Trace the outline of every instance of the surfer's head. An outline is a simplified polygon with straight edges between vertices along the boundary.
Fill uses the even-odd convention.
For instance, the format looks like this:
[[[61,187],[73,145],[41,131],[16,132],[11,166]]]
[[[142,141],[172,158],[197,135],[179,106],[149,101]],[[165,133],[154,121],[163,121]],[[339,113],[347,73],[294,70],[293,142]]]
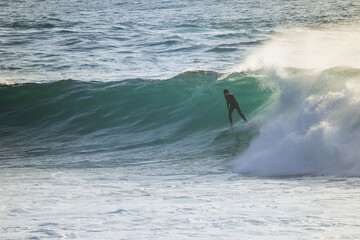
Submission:
[[[224,95],[228,94],[230,92],[226,89],[223,90]]]

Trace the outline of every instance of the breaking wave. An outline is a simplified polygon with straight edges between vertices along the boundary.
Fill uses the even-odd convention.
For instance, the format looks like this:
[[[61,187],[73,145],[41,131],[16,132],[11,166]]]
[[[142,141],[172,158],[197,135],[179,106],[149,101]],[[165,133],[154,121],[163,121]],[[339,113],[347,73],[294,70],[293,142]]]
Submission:
[[[279,94],[267,116],[268,120],[260,130],[259,137],[254,140],[246,151],[230,164],[235,172],[267,176],[321,175],[360,176],[360,152],[359,148],[360,140],[360,115],[358,110],[360,106],[360,54],[360,46],[357,44],[360,40],[359,24],[349,24],[347,25],[335,25],[319,28],[312,28],[288,27],[273,33],[270,39],[254,49],[234,70],[240,72],[255,72],[269,75],[279,85]]]

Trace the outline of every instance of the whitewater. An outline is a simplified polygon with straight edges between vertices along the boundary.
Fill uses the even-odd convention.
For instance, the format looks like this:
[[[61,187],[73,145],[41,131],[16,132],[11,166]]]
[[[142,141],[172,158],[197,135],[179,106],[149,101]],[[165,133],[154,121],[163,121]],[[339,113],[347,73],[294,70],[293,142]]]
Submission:
[[[313,239],[360,239],[360,221],[356,210],[359,206],[360,182],[360,117],[358,110],[360,106],[360,5],[351,1],[236,1],[187,1],[179,2],[146,0],[133,2],[117,1],[35,1],[26,0],[0,3],[0,199],[0,239]],[[222,92],[225,88],[234,94],[249,123],[244,123],[234,111],[235,128],[230,130],[225,100]]]
[[[330,174],[334,175],[359,176],[359,153],[357,149],[360,142],[358,131],[360,120],[357,110],[359,106],[360,94],[359,75],[359,65],[360,55],[353,54],[359,52],[356,42],[360,39],[359,23],[343,25],[329,25],[325,28],[293,28],[281,29],[245,59],[244,63],[234,67],[240,71],[250,72],[266,71],[273,75],[272,81],[276,81],[280,92],[275,104],[268,117],[270,121],[260,130],[260,137],[253,142],[247,153],[241,156],[238,162],[233,164],[236,171],[245,172],[252,172],[262,175]]]

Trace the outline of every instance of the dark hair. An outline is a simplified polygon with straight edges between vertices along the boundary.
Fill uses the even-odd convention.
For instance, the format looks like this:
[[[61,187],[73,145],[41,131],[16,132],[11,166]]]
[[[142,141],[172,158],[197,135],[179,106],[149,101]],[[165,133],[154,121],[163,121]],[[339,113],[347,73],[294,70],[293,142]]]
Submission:
[[[226,89],[224,89],[223,92],[225,94],[229,93],[230,92]]]

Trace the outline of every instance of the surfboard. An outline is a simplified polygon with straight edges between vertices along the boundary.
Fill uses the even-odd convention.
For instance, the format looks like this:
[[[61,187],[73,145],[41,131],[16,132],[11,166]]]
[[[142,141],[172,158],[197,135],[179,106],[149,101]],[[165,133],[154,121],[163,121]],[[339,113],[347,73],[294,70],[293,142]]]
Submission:
[[[232,133],[237,133],[247,129],[251,127],[253,125],[248,122],[247,123],[243,122],[241,123],[236,123],[233,127],[221,129],[219,130],[215,130],[214,133],[217,133],[217,137],[216,135],[215,140],[229,135],[229,134],[232,135]]]

